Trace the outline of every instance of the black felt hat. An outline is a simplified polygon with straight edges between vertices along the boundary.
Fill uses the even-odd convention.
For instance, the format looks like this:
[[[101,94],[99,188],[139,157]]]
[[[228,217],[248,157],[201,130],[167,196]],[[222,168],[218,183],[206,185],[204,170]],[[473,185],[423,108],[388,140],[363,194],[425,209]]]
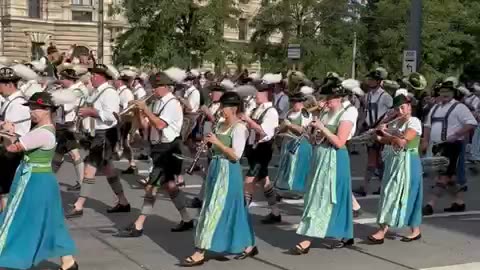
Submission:
[[[289,101],[292,102],[303,102],[307,100],[307,99],[303,93],[299,92],[296,93],[289,96]]]
[[[175,82],[168,76],[163,72],[159,72],[155,74],[151,76],[150,75],[149,81],[152,87],[155,88],[162,86],[170,86],[175,85]]]
[[[321,92],[320,94],[328,99],[331,99],[344,97],[349,95],[350,93],[343,87],[342,86],[340,81],[339,81],[335,84],[329,85],[326,87],[322,87]]]
[[[411,103],[411,98],[408,97],[402,94],[398,95],[393,98],[393,107],[396,108],[397,108],[404,104]]]
[[[372,79],[378,81],[382,81],[383,79],[383,75],[381,71],[382,70],[374,70],[370,72],[369,72],[366,77],[368,79]]]
[[[240,106],[242,103],[242,98],[235,92],[230,91],[225,93],[224,93],[220,99],[220,102],[222,106],[227,107],[231,107]]]
[[[0,83],[8,83],[10,82],[15,83],[19,81],[21,79],[12,68],[6,67],[2,67],[4,68],[0,68]]]
[[[226,92],[226,88],[223,86],[219,84],[215,84],[217,83],[213,84],[208,87],[208,91],[211,92]]]
[[[42,107],[46,109],[55,109],[58,107],[55,103],[51,94],[47,92],[38,92],[34,94],[30,97],[30,99],[23,105],[27,106],[31,106]]]
[[[80,77],[74,69],[65,69],[59,73],[60,76],[65,78],[67,79],[74,80],[78,80]]]
[[[114,77],[112,73],[108,68],[106,65],[101,64],[97,64],[93,67],[88,69],[89,72],[93,74],[101,74],[106,77],[106,78],[110,80]]]

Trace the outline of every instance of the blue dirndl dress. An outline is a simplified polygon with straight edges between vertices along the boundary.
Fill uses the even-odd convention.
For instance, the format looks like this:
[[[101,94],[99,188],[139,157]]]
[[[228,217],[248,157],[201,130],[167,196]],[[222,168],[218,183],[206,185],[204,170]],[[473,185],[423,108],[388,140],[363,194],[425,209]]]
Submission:
[[[318,238],[324,238],[349,239],[353,238],[353,218],[351,189],[350,160],[348,150],[344,147],[337,149],[329,144],[322,144],[313,146],[313,153],[311,165],[312,170],[308,177],[307,190],[305,197],[304,211],[299,226],[297,230],[297,234]],[[334,123],[328,126],[329,130],[335,133],[338,128],[340,117],[346,111],[342,110],[335,117]]]
[[[281,190],[285,190],[303,193],[305,192],[307,179],[310,168],[312,153],[312,147],[306,138],[302,138],[298,147],[293,153],[293,149],[297,143],[297,139],[292,139],[282,145],[280,162],[275,183],[275,187]]]
[[[65,223],[59,186],[56,178],[51,168],[51,161],[53,157],[55,148],[47,151],[39,149],[26,153],[24,160],[17,169],[10,193],[7,207],[0,217],[0,267],[16,269],[28,269],[43,261],[51,258],[72,255],[77,251]]]
[[[382,183],[382,188],[377,219],[377,224],[386,225],[396,228],[409,227],[419,227],[422,221],[423,185],[423,173],[421,161],[418,151],[420,136],[418,136],[408,144],[405,150],[395,151],[392,146],[386,145],[382,154],[385,166]]]
[[[210,163],[205,184],[205,192],[204,201],[196,229],[195,240],[195,244],[196,248],[220,253],[235,254],[243,252],[247,247],[255,245],[255,238],[253,228],[244,198],[244,186],[241,167],[239,162],[232,162],[222,155],[220,151],[214,145],[213,149],[214,155]],[[233,126],[222,134],[217,133],[218,139],[231,148]]]

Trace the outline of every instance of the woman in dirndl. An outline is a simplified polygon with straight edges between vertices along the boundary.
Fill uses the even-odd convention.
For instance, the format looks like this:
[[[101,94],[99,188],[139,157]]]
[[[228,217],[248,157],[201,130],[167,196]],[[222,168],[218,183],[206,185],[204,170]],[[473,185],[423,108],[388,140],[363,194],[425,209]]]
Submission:
[[[421,239],[420,225],[422,220],[423,178],[421,159],[418,152],[420,140],[422,133],[422,122],[417,118],[411,116],[412,108],[410,98],[402,94],[395,96],[393,103],[394,107],[397,111],[399,120],[393,123],[388,130],[384,127],[378,131],[377,141],[385,145],[383,153],[383,158],[385,166],[383,177],[382,189],[377,217],[377,222],[380,226],[379,230],[368,238],[372,244],[383,244],[385,235],[390,227],[399,228],[406,227],[410,227],[411,233],[407,236],[402,237],[400,241],[409,242]],[[393,132],[400,133],[392,135]]]
[[[206,259],[205,252],[210,252],[232,254],[240,254],[234,259],[241,259],[254,256],[259,253],[255,245],[255,238],[247,207],[244,200],[242,171],[240,162],[248,135],[248,131],[245,125],[239,120],[238,115],[242,109],[242,102],[240,96],[233,92],[227,92],[220,99],[221,109],[224,119],[217,127],[214,132],[206,136],[206,141],[212,143],[213,156],[209,166],[206,182],[203,206],[198,221],[195,238],[195,247],[197,251],[191,256],[186,258],[180,265],[188,267],[200,265],[204,263]]]
[[[326,105],[328,112],[320,116],[320,121],[313,121],[311,124],[319,136],[315,136],[311,166],[312,169],[308,177],[307,188],[303,214],[296,234],[317,238],[332,238],[336,240],[329,248],[340,248],[353,245],[353,218],[352,205],[350,161],[346,143],[354,132],[354,125],[358,117],[358,110],[349,110],[342,105],[342,98],[348,94],[340,85],[333,85],[322,90],[322,94],[326,96]],[[300,255],[308,253],[312,244],[312,240],[304,240],[290,250],[292,255]]]
[[[78,265],[72,256],[77,250],[65,224],[59,187],[51,165],[56,146],[55,129],[52,120],[52,113],[56,108],[50,94],[45,92],[40,92],[33,95],[28,102],[31,112],[32,122],[36,122],[36,127],[32,130],[7,147],[7,151],[15,153],[24,152],[24,158],[18,168],[12,185],[8,204],[6,209],[0,216],[0,268],[28,269],[44,260],[56,257],[61,257],[61,266],[58,270],[78,270]]]
[[[306,131],[306,129],[312,121],[312,114],[306,110],[303,103],[306,99],[303,93],[299,92],[289,97],[292,108],[288,113],[287,117],[282,126],[280,132],[284,132],[288,134],[294,134],[298,136],[298,138],[288,140],[282,145],[280,162],[276,180],[275,183],[275,187],[282,190],[304,193],[306,186],[306,181],[310,167],[310,163],[312,154],[312,147],[306,136],[302,136]]]

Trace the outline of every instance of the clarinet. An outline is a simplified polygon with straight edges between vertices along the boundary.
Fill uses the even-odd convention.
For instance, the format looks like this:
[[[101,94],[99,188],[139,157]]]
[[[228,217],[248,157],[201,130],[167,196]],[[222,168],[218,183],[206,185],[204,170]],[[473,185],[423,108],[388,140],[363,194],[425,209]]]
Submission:
[[[199,160],[201,155],[208,150],[208,146],[207,148],[208,142],[205,140],[204,139],[198,147],[197,146],[197,151],[194,156],[193,161],[189,168],[188,168],[186,172],[188,175],[192,175],[195,168]],[[212,131],[214,131],[219,122],[220,116],[217,116],[212,126]]]

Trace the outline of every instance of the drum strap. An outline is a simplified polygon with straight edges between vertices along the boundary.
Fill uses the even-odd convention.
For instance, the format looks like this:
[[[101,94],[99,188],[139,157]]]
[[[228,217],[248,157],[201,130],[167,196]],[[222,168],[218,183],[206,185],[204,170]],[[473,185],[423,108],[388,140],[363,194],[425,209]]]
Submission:
[[[438,104],[433,108],[431,116],[431,123],[437,122],[441,122],[441,140],[446,142],[447,138],[448,124],[448,120],[450,115],[453,111],[460,103],[461,102],[454,102],[450,107],[444,117],[434,117],[436,112],[440,106]]]

